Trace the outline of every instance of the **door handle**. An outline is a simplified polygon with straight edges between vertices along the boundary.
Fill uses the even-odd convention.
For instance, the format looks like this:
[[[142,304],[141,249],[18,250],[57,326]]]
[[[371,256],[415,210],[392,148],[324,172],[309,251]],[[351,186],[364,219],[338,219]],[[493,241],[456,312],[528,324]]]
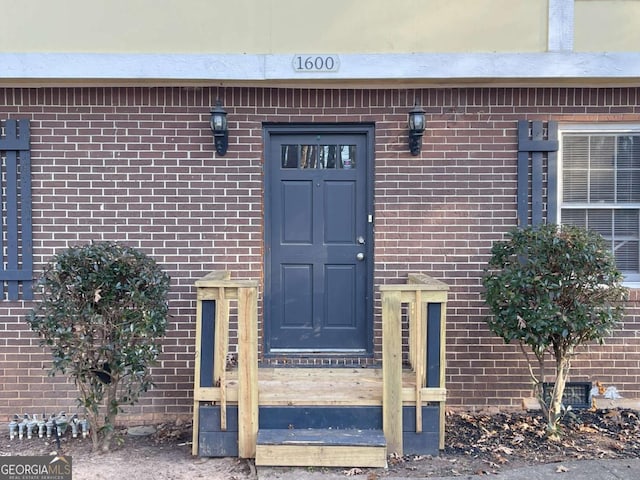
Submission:
[[[357,252],[356,259],[359,261],[363,261],[365,257],[365,254],[361,252],[359,252],[358,254]]]

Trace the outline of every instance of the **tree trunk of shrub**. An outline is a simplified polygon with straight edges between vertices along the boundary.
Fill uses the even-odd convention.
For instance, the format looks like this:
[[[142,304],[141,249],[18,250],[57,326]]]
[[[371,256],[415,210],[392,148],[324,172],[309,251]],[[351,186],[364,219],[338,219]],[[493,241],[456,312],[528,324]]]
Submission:
[[[558,430],[559,423],[563,415],[563,405],[562,401],[568,376],[570,369],[570,359],[566,356],[562,356],[556,360],[556,371],[554,387],[552,390],[549,401],[547,417],[547,428],[548,432],[551,436],[555,436],[559,433]]]

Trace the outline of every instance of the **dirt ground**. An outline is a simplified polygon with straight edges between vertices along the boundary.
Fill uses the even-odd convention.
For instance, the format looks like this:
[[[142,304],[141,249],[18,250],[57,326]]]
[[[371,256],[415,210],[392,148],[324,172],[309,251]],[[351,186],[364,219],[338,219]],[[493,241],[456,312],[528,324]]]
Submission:
[[[539,415],[528,413],[505,413],[481,414],[451,413],[447,415],[446,449],[438,456],[405,456],[389,455],[388,469],[344,468],[339,469],[307,468],[303,471],[329,472],[340,475],[376,480],[387,477],[418,478],[475,474],[492,474],[527,465],[589,459],[636,458],[640,456],[640,423],[637,413],[629,410],[571,412],[563,421],[564,434],[560,440],[552,441],[544,437],[544,422]],[[155,426],[155,433],[145,436],[130,435],[123,429],[109,454],[92,454],[90,440],[80,438],[72,439],[68,433],[62,439],[59,453],[73,456],[73,480],[120,480],[127,477],[137,480],[153,479],[172,480],[205,478],[215,480],[253,480],[257,478],[256,469],[252,461],[233,458],[199,458],[191,456],[191,426],[184,424],[174,425],[164,424]],[[56,442],[38,438],[9,441],[8,427],[0,437],[0,455],[45,455],[57,451]]]

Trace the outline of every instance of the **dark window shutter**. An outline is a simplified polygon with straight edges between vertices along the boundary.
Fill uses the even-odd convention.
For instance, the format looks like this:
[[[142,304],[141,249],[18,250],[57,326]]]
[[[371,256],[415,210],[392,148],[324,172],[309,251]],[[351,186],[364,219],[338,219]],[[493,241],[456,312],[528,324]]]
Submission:
[[[557,223],[557,199],[558,191],[557,152],[559,147],[557,122],[552,121],[548,122],[521,120],[518,123],[518,137],[517,198],[518,204],[517,208],[518,226],[541,225],[546,212],[546,223]]]
[[[4,192],[3,221],[0,225],[0,251],[2,255],[0,263],[0,299],[18,300],[20,296],[20,284],[22,284],[22,299],[27,300],[33,299],[32,284],[33,276],[32,243],[32,221],[30,131],[29,120],[14,120],[10,119],[0,123],[0,178]]]

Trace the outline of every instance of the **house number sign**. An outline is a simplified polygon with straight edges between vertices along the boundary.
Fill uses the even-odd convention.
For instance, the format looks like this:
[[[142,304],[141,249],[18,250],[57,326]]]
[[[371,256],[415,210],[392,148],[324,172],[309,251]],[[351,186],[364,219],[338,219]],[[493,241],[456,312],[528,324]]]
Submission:
[[[325,72],[337,72],[339,67],[339,57],[336,55],[313,55],[305,54],[303,55],[295,55],[292,62],[293,70],[298,73]]]

